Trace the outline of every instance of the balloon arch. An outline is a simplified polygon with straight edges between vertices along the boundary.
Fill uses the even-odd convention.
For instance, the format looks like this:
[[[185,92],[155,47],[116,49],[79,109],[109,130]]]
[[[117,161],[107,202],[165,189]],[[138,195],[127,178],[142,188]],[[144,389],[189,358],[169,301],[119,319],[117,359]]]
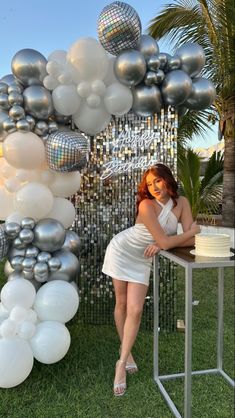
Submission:
[[[55,363],[64,357],[70,346],[70,334],[65,325],[76,313],[79,305],[78,289],[75,281],[79,266],[80,237],[70,229],[75,220],[75,208],[70,198],[80,189],[81,179],[80,171],[87,166],[90,140],[107,129],[114,118],[123,118],[130,113],[146,120],[162,113],[169,106],[184,115],[188,109],[200,110],[209,107],[215,98],[216,92],[211,80],[199,76],[205,63],[205,55],[201,46],[195,43],[188,43],[180,47],[173,56],[160,51],[157,43],[151,36],[141,34],[141,21],[136,11],[128,4],[117,1],[108,5],[102,10],[98,20],[98,40],[89,37],[78,39],[67,51],[59,50],[53,51],[47,59],[38,51],[31,49],[23,49],[17,52],[12,59],[12,74],[5,75],[0,81],[0,219],[5,222],[0,225],[0,259],[7,257],[4,270],[7,280],[1,291],[0,314],[0,388],[14,387],[24,381],[31,372],[34,358],[43,363]],[[127,134],[118,139],[122,146],[135,140]],[[107,174],[102,167],[98,167],[104,180],[116,171]],[[142,147],[146,145],[149,138],[142,136]],[[142,159],[141,169],[146,166],[146,161]],[[116,164],[114,148],[112,164]],[[126,172],[134,167],[125,167]]]

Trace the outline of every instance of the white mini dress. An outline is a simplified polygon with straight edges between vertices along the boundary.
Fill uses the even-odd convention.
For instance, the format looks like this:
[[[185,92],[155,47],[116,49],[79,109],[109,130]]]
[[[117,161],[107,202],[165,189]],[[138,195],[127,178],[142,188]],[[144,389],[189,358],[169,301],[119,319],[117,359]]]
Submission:
[[[152,258],[147,258],[144,256],[144,252],[147,246],[156,242],[144,224],[138,223],[127,229],[122,231],[113,237],[106,250],[102,271],[105,274],[111,277],[119,280],[144,284],[148,286],[152,262]],[[156,200],[162,209],[158,217],[158,220],[161,226],[167,235],[175,235],[177,232],[178,219],[172,211],[173,205],[172,199],[169,199],[166,205]]]

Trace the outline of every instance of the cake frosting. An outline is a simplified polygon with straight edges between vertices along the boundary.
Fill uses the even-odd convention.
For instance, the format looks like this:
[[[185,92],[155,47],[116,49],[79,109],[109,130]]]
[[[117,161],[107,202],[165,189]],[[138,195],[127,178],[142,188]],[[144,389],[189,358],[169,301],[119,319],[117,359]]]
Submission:
[[[195,255],[207,257],[224,257],[229,256],[231,255],[230,250],[230,236],[226,234],[206,234],[200,233],[195,236],[195,252],[194,250]]]

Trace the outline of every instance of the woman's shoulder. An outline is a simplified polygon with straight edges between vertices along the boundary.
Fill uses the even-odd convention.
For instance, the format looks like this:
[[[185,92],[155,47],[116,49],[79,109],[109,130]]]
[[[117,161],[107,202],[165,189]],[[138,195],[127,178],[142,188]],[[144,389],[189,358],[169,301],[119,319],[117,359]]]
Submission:
[[[150,199],[146,198],[144,199],[140,202],[139,207],[140,211],[142,208],[142,210],[147,209],[153,207],[154,207],[154,199]]]

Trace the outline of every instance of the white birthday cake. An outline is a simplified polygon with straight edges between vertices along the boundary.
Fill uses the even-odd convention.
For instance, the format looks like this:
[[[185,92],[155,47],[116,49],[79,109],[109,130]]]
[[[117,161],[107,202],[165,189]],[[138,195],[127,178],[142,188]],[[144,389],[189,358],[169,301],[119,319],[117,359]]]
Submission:
[[[200,233],[195,236],[195,249],[191,252],[197,256],[210,257],[228,257],[234,255],[230,251],[230,236],[226,234],[208,234]]]

